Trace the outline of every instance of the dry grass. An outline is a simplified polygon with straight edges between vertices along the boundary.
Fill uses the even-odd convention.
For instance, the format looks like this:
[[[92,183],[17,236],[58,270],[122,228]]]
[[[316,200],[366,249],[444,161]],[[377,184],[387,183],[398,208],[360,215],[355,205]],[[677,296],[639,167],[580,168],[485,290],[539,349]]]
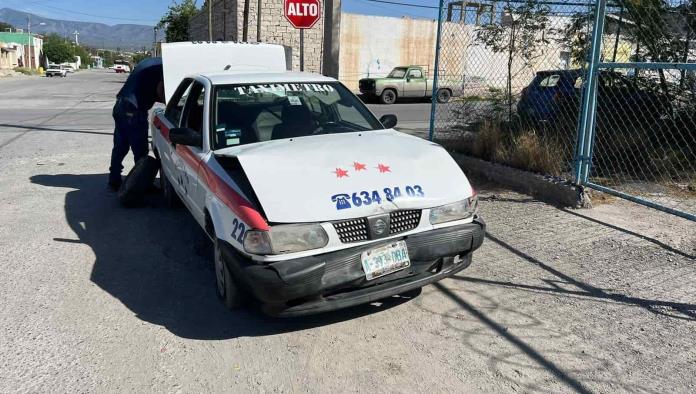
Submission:
[[[509,165],[516,168],[549,175],[561,175],[565,166],[564,152],[561,144],[553,138],[539,136],[534,130],[525,130],[514,134],[503,130],[499,122],[485,121],[478,128],[476,132],[471,132],[456,140],[444,142],[448,148],[488,161]]]
[[[513,138],[513,142],[509,151],[510,155],[507,163],[518,168],[529,170],[534,172],[552,175],[561,175],[562,171],[563,155],[563,149],[557,142],[550,138],[544,138],[535,133],[533,130],[528,130]]]

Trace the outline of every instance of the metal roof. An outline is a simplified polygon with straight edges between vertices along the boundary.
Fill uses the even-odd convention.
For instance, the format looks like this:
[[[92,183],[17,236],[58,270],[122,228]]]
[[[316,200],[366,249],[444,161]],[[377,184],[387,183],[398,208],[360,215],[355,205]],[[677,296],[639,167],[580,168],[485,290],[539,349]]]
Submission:
[[[0,42],[13,43],[24,45],[28,45],[33,46],[35,41],[30,38],[32,37],[37,37],[33,34],[13,32],[0,32]]]

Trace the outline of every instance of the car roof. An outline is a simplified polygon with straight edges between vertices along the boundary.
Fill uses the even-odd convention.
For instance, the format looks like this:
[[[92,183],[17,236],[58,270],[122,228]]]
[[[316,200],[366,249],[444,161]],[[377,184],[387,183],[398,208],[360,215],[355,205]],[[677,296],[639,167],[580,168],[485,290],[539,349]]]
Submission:
[[[548,70],[538,71],[537,74],[539,76],[552,75],[550,74],[568,75],[573,76],[578,75],[582,73],[582,69],[568,69],[564,70]]]
[[[205,73],[200,75],[210,80],[213,85],[239,84],[258,83],[298,83],[302,82],[306,83],[319,82],[327,83],[328,82],[336,82],[336,79],[324,76],[316,73],[298,72],[269,73],[257,72],[238,72],[230,71],[226,72]]]

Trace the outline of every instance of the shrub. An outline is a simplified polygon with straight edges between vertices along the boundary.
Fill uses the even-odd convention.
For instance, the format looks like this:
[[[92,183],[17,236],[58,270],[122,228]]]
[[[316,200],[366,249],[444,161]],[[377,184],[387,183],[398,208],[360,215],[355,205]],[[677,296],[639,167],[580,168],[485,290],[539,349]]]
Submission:
[[[26,75],[38,75],[38,71],[36,70],[25,67],[17,67],[13,69],[15,70],[13,71]]]

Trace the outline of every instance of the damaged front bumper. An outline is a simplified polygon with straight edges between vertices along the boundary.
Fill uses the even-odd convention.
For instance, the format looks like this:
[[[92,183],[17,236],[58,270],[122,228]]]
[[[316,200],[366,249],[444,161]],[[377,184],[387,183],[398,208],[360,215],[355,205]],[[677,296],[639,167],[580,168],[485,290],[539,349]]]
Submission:
[[[263,265],[255,264],[240,255],[229,245],[223,246],[223,254],[235,276],[247,290],[262,302],[264,311],[272,315],[286,317],[314,314],[366,303],[406,292],[429,284],[455,274],[470,265],[473,251],[480,247],[484,239],[485,223],[477,216],[472,223],[444,228],[324,254]],[[405,241],[411,263],[409,268],[367,282],[361,263],[361,253],[397,241]]]

